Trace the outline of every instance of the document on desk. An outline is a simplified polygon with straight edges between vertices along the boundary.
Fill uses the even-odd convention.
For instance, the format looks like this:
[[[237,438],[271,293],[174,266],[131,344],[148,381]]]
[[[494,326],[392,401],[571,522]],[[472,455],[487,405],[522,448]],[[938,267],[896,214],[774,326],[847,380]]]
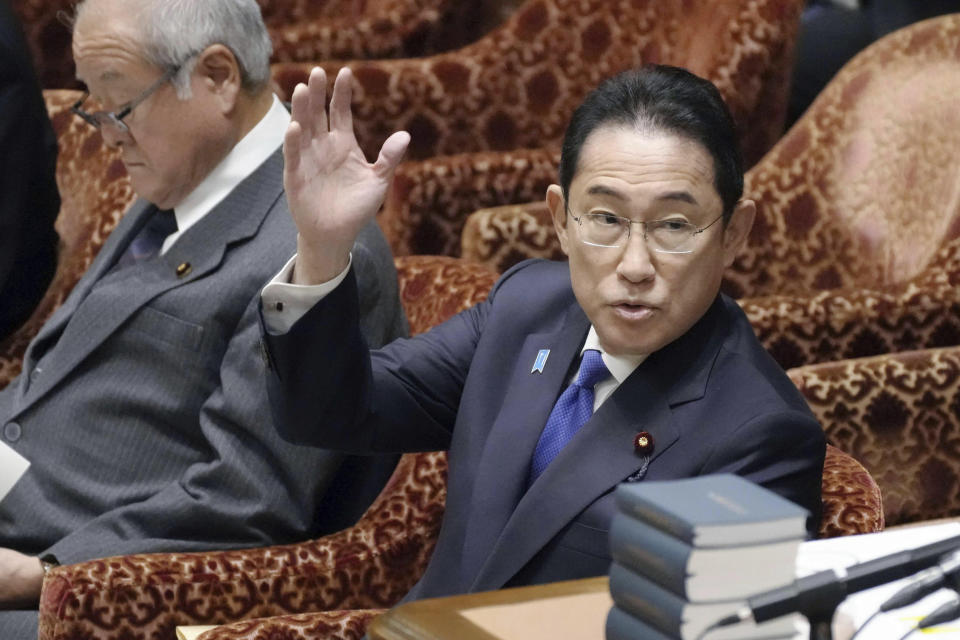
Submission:
[[[26,472],[30,464],[28,460],[4,443],[0,442],[0,501],[7,495],[17,482]]]
[[[895,552],[918,547],[960,534],[960,521],[892,530],[879,533],[833,538],[802,543],[797,559],[797,576],[808,575],[817,571],[861,563]],[[858,638],[873,639],[899,638],[940,605],[954,597],[954,591],[942,589],[912,605],[883,614],[873,620]],[[833,622],[833,633],[836,640],[847,640],[887,598],[904,586],[908,579],[903,579],[848,596],[838,609]],[[960,640],[960,622],[951,622],[931,628],[925,633],[935,633],[938,640]]]
[[[607,615],[613,603],[608,591],[597,592],[537,599],[513,604],[486,606],[462,610],[459,614],[499,640],[555,640],[559,638],[582,640],[604,640],[604,630]]]

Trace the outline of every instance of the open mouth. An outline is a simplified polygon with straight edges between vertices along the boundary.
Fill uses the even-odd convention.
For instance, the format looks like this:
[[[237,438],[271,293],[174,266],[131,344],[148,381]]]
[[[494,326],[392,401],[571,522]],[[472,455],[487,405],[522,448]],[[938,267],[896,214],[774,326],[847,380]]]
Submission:
[[[617,314],[629,320],[643,320],[653,315],[655,309],[646,305],[626,303],[618,303],[612,306]]]

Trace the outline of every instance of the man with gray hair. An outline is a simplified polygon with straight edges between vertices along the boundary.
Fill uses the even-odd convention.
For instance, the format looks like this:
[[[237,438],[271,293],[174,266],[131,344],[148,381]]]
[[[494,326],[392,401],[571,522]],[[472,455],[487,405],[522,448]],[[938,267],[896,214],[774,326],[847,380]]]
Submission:
[[[291,116],[268,88],[270,44],[256,0],[84,0],[76,10],[73,46],[78,76],[90,90],[73,108],[76,114],[101,131],[105,144],[117,148],[139,199],[124,216],[83,279],[29,347],[22,375],[0,393],[0,458],[21,456],[31,463],[0,504],[0,607],[0,638],[36,638],[36,606],[46,565],[127,553],[262,545],[304,538],[351,524],[380,488],[395,458],[357,459],[282,442],[272,421],[266,395],[266,362],[259,339],[258,291],[294,251],[298,241],[284,194],[281,144]],[[391,255],[376,225],[370,224],[353,247],[353,262],[359,273],[366,340],[378,346],[405,332]]]

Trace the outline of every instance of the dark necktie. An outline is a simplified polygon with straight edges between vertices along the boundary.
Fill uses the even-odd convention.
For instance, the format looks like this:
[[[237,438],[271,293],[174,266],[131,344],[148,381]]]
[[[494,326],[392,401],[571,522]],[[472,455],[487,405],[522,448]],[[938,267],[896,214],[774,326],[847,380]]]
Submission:
[[[164,240],[178,229],[176,219],[172,210],[157,210],[130,243],[125,251],[118,260],[115,268],[122,268],[154,257],[160,253]]]
[[[590,349],[584,352],[576,380],[561,394],[553,408],[539,440],[532,459],[529,480],[531,484],[546,468],[568,442],[589,419],[593,413],[594,395],[594,386],[611,375],[602,361],[601,352]]]

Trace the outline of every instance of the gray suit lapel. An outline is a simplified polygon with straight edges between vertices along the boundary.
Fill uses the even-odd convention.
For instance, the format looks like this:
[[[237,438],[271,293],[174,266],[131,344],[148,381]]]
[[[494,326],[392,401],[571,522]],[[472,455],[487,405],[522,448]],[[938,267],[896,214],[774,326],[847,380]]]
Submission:
[[[75,311],[97,282],[106,274],[146,222],[157,211],[155,206],[143,200],[136,200],[105,241],[103,246],[89,267],[63,303],[43,325],[27,350],[24,360],[24,370],[28,371],[34,367],[37,359],[49,347],[48,343],[58,337]]]
[[[100,277],[90,283],[82,304],[78,300],[59,341],[44,362],[44,372],[34,387],[30,388],[18,412],[26,409],[52,389],[95,349],[105,341],[135,313],[153,299],[167,291],[194,281],[216,269],[220,264],[229,245],[255,235],[266,214],[282,195],[282,155],[277,151],[209,213],[184,233],[164,255],[113,273],[108,272],[120,250],[119,242],[98,266],[97,273]],[[128,244],[136,230],[124,232],[123,249]],[[189,269],[184,272],[182,265],[189,265]]]
[[[650,465],[678,440],[682,426],[674,423],[671,407],[703,397],[710,370],[722,344],[725,328],[719,297],[706,315],[684,336],[648,358],[614,393],[581,429],[524,495],[513,511],[472,586],[471,591],[501,588],[556,535],[588,506],[636,471],[643,463],[633,447],[633,439],[638,431],[648,431],[656,442]],[[526,452],[528,464],[532,449]]]

